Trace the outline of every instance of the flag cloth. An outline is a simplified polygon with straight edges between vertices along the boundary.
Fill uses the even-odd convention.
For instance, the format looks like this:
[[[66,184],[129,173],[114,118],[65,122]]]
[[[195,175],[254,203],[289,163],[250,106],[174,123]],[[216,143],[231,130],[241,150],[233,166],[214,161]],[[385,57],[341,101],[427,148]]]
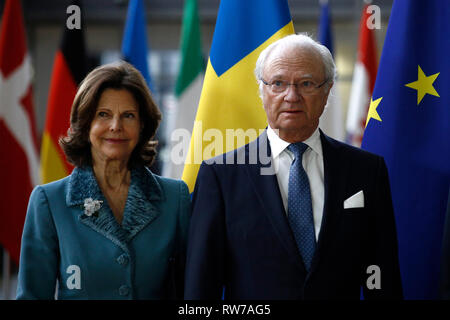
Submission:
[[[193,191],[198,171],[202,160],[230,151],[247,143],[251,140],[256,139],[259,129],[264,129],[267,124],[267,120],[258,91],[258,87],[254,74],[256,61],[261,51],[271,43],[285,36],[294,32],[293,25],[287,1],[283,0],[222,0],[220,4],[208,63],[198,109],[182,178],[188,185],[190,192]],[[246,140],[245,134],[236,134],[239,128],[241,133],[253,128],[257,135],[248,135]],[[231,129],[236,135],[237,139],[225,139],[226,135],[231,136]]]
[[[184,10],[181,37],[181,62],[176,84],[175,89],[175,95],[177,99],[177,111],[174,129],[183,129],[188,130],[191,134],[194,123],[203,83],[205,65],[202,52],[201,36],[197,0],[186,0]],[[186,153],[186,151],[181,158],[175,162],[175,157],[179,157],[179,155],[174,155],[166,166],[169,170],[165,170],[166,174],[162,174],[173,178],[180,179],[182,175]],[[173,141],[171,150],[176,152],[177,148],[173,148],[175,141]]]
[[[450,60],[448,56],[450,45],[448,38],[450,31],[450,2],[435,0],[431,1],[394,1],[373,95],[370,104],[362,146],[366,150],[382,155],[385,159],[389,173],[398,234],[400,265],[405,299],[436,299],[438,295],[443,228],[450,182],[450,90]]]
[[[320,127],[325,133],[333,138],[341,141],[345,141],[345,133],[342,112],[342,108],[337,82],[335,82],[330,92],[324,112],[320,118]],[[331,25],[332,25],[328,1],[324,1],[320,1],[321,8],[321,12],[319,26],[319,41],[328,48],[332,55],[334,56],[333,49],[333,35]]]
[[[149,49],[147,43],[146,23],[144,2],[141,0],[130,0],[127,15],[122,44],[121,52],[123,59],[133,65],[142,75],[146,81],[149,88],[155,100],[153,83],[150,74],[147,57],[149,53]],[[161,168],[161,164],[158,156],[150,168],[153,173],[160,174]],[[160,137],[161,131],[158,130],[155,137],[155,140],[161,140]],[[159,150],[160,145],[158,145],[156,150]]]
[[[61,45],[55,56],[50,86],[45,126],[43,134],[41,152],[41,171],[42,183],[46,183],[60,179],[70,174],[73,167],[66,159],[64,152],[59,145],[58,140],[61,136],[65,136],[70,125],[70,113],[73,101],[77,91],[78,86],[85,76],[87,69],[83,30],[83,24],[80,29],[69,29],[65,23]],[[72,4],[80,6],[79,1],[73,1]]]
[[[146,27],[145,10],[144,4],[142,0],[130,0],[127,15],[126,22],[122,44],[122,48],[121,50],[123,58],[141,72],[142,75],[145,79],[151,91],[153,92],[153,86],[150,75],[147,58],[148,51]]]
[[[361,17],[357,60],[354,68],[353,77],[346,123],[346,142],[360,148],[363,135],[371,96],[374,88],[377,71],[377,61],[376,46],[374,30],[367,27],[367,22],[370,17],[367,11],[368,5],[365,5]]]
[[[6,0],[0,30],[0,149],[2,153],[0,160],[0,243],[8,252],[15,263],[19,263],[21,237],[29,196],[34,186],[39,183],[39,164],[38,147],[33,104],[32,99],[32,72],[30,59],[27,49],[21,3],[19,0]]]

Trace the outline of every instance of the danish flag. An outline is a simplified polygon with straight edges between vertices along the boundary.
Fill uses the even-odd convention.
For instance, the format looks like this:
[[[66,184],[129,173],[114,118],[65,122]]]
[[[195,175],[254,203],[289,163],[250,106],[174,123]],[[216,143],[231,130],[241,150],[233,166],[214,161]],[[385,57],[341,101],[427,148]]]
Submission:
[[[20,254],[20,242],[29,196],[34,186],[39,183],[39,156],[34,112],[32,100],[32,71],[30,57],[27,52],[24,21],[22,13],[21,2],[17,0],[6,0],[0,28],[0,243],[9,253],[12,260],[18,263]]]

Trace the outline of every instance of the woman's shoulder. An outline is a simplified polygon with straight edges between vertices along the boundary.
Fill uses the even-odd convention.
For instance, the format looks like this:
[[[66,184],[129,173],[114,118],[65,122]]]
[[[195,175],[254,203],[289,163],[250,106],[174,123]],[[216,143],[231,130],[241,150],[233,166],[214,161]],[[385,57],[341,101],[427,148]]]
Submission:
[[[180,188],[185,186],[187,189],[187,187],[186,183],[182,180],[165,177],[154,174],[153,173],[154,177],[158,180],[158,182],[164,185],[167,185],[176,187]]]
[[[146,170],[147,174],[151,176],[154,180],[156,184],[158,184],[162,191],[167,194],[167,193],[171,194],[175,193],[176,194],[189,194],[188,188],[185,182],[181,180],[165,177],[156,174],[152,172],[151,171],[150,169],[146,168]]]
[[[175,179],[161,176],[154,174],[153,175],[155,178],[160,184],[163,190],[171,192],[181,193],[184,194],[188,194],[188,188],[185,182],[182,180]]]
[[[45,192],[46,193],[62,192],[65,190],[70,180],[70,175],[60,179],[50,182],[44,184],[38,185],[33,189],[37,190],[41,190]]]

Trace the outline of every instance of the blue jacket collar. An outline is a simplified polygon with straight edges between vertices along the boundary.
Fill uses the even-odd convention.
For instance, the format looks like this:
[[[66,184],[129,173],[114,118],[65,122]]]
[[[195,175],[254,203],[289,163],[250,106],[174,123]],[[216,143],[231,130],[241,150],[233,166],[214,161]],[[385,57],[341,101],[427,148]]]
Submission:
[[[92,167],[76,167],[71,174],[66,199],[66,204],[69,206],[84,204],[84,200],[87,198],[97,199],[104,197],[99,187],[93,172]],[[162,200],[163,196],[160,184],[158,182],[149,169],[142,167],[131,170],[131,179],[130,190],[132,189],[137,192],[141,193],[142,197],[146,198],[150,201],[155,200]]]
[[[91,167],[86,167],[80,168],[76,167],[72,173],[69,181],[66,202],[69,207],[76,206],[80,206],[80,211],[79,220],[84,224],[100,233],[127,251],[126,243],[132,239],[136,234],[155,219],[159,215],[159,211],[157,207],[157,201],[163,200],[164,196],[160,185],[151,172],[145,167],[138,168],[131,170],[131,181],[125,206],[124,213],[121,226],[116,220],[106,200],[99,187]],[[90,216],[84,215],[84,201],[88,198],[103,201],[102,205],[98,213]]]

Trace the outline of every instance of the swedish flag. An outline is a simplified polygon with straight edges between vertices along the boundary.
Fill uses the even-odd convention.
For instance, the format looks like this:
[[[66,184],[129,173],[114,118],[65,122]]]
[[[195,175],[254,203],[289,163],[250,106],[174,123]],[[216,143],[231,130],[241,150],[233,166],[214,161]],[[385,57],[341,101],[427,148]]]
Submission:
[[[445,214],[450,184],[450,61],[448,57],[450,50],[450,2],[435,0],[426,1],[414,0],[396,0],[393,6],[373,95],[368,114],[362,148],[384,156],[389,171],[398,235],[400,263],[405,299],[432,299],[438,297],[441,249]]]
[[[219,141],[219,136],[226,137],[226,129],[242,129],[242,133],[250,129],[264,129],[267,124],[266,116],[259,96],[257,84],[253,71],[260,52],[273,42],[285,36],[294,32],[292,21],[287,0],[221,0],[203,87],[182,179],[188,184],[192,193],[201,161],[241,146],[247,142],[241,139],[232,143]]]

